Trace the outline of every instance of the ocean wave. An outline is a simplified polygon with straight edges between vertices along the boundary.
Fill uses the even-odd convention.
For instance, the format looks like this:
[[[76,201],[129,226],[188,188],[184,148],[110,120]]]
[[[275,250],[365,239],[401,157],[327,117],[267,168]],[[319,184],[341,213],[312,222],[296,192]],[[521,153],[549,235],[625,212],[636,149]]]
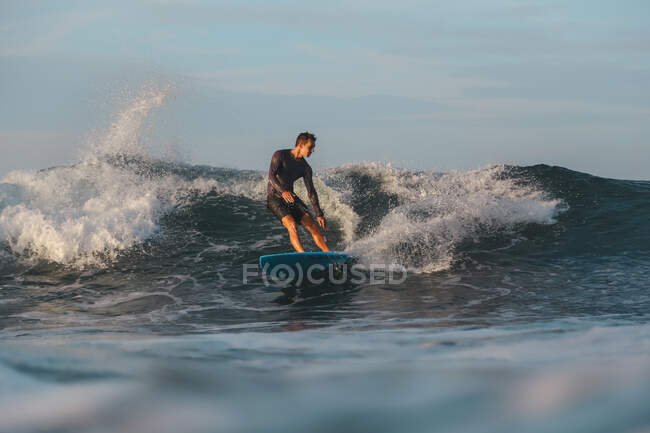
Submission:
[[[34,171],[13,171],[0,180],[0,263],[8,263],[7,255],[30,261],[47,261],[74,267],[105,266],[160,233],[160,251],[186,248],[182,256],[193,257],[213,244],[223,245],[239,258],[266,252],[279,252],[282,244],[291,249],[285,231],[265,207],[266,181],[265,172],[194,165],[153,156],[144,139],[147,118],[165,101],[170,88],[144,90],[120,110],[108,130],[93,137],[77,165]],[[647,250],[648,230],[644,222],[650,212],[649,183],[606,179],[560,167],[540,165],[526,167],[494,165],[473,170],[448,172],[418,171],[395,167],[389,163],[369,162],[337,166],[316,172],[315,185],[330,227],[326,234],[332,247],[355,254],[367,263],[399,263],[416,272],[434,272],[449,269],[464,260],[471,247],[499,237],[501,249],[529,238],[546,239],[546,246],[553,254],[597,248],[611,255],[622,249]],[[296,193],[306,199],[307,194],[301,181],[296,183]],[[261,239],[274,239],[268,243],[255,243]],[[569,233],[561,242],[559,233]]]
[[[372,164],[359,167],[346,167],[347,170],[365,172],[376,178],[384,192],[395,197],[395,202],[373,231],[366,236],[350,244],[346,250],[374,263],[399,263],[416,271],[432,272],[450,268],[455,263],[457,246],[468,239],[477,241],[481,236],[488,236],[496,232],[512,231],[519,224],[553,224],[558,213],[567,209],[562,199],[550,198],[546,192],[529,185],[523,185],[507,175],[508,168],[504,166],[493,166],[471,171],[453,171],[448,173],[416,172]]]
[[[142,161],[148,158],[143,151],[137,151],[138,136],[145,118],[164,98],[164,93],[143,94],[121,112],[104,139],[96,141],[80,162],[70,167],[59,167],[38,171],[13,171],[0,180],[0,238],[6,242],[14,253],[25,257],[79,266],[100,265],[116,257],[119,252],[149,237],[157,230],[160,216],[171,210],[194,190],[205,191],[214,188],[214,182],[201,179],[189,182],[171,174],[144,175],[133,170],[126,164],[119,163],[137,156]]]

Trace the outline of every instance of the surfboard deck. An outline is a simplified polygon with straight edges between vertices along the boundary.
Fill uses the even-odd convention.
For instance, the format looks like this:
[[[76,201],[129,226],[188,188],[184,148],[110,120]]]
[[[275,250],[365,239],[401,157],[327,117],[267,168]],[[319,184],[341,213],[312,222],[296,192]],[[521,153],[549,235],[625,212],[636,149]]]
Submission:
[[[295,253],[286,253],[266,255],[260,256],[259,260],[259,264],[262,269],[266,269],[273,268],[280,265],[294,266],[299,265],[306,268],[312,265],[321,265],[326,267],[330,265],[341,265],[352,262],[357,259],[353,256],[348,254],[336,252],[313,252]]]

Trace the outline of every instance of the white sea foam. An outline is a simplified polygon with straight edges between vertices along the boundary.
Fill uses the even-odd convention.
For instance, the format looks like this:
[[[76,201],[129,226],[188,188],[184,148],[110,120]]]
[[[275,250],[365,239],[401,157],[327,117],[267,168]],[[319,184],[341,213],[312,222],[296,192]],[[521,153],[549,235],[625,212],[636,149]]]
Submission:
[[[143,92],[120,112],[108,132],[94,140],[80,162],[70,167],[60,167],[39,171],[13,171],[0,180],[0,239],[8,243],[15,254],[77,266],[100,265],[116,257],[120,250],[128,248],[152,235],[156,231],[159,217],[176,204],[191,190],[207,191],[214,187],[215,182],[202,179],[192,182],[183,181],[175,176],[146,177],[110,161],[107,157],[118,155],[147,158],[140,139],[143,124],[150,111],[162,103],[166,94],[164,90]]]
[[[371,163],[354,166],[345,166],[346,169],[368,174],[380,182],[384,192],[398,196],[401,204],[388,212],[375,231],[369,235],[355,241],[346,250],[361,257],[367,262],[382,263],[398,262],[414,271],[432,272],[449,268],[455,260],[455,248],[460,242],[499,230],[507,230],[521,223],[553,224],[554,218],[562,208],[560,200],[547,198],[543,191],[527,186],[519,185],[505,175],[505,166],[493,166],[471,171],[454,171],[446,173],[418,172],[397,169],[387,165]]]
[[[355,236],[355,230],[361,219],[345,201],[344,194],[328,186],[321,180],[317,177],[314,177],[314,186],[317,190],[319,199],[320,206],[324,211],[327,220],[334,221],[338,224],[342,232],[344,242],[349,243],[353,241]],[[306,189],[303,182],[297,182],[295,190],[298,195],[304,198],[306,203],[308,202],[308,197]]]

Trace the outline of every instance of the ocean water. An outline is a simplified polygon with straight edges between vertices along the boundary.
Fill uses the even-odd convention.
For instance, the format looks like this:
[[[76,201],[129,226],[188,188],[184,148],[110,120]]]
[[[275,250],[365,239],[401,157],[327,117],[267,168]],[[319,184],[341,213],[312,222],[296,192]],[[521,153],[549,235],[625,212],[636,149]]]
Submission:
[[[408,269],[407,279],[398,284],[326,285],[290,295],[256,277],[243,282],[243,265],[256,263],[259,255],[289,251],[287,233],[265,207],[265,172],[190,164],[153,154],[141,141],[148,119],[165,100],[165,92],[142,92],[116,114],[113,125],[92,139],[76,165],[12,172],[0,180],[0,432],[432,432],[650,432],[650,182],[607,179],[554,166],[488,166],[473,170],[441,173],[398,168],[384,162],[342,165],[316,172],[316,187],[330,225],[326,234],[332,249],[354,253],[363,264],[398,264]],[[306,247],[317,250],[306,232],[302,234]]]

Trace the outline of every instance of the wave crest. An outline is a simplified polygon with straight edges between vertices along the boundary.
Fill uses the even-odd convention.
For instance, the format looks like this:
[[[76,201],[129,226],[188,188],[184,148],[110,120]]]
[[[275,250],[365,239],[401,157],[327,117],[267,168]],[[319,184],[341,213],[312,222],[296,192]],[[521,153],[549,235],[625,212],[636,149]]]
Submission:
[[[553,224],[557,214],[567,208],[561,200],[549,198],[545,192],[529,185],[523,185],[507,175],[507,167],[500,165],[469,171],[454,171],[446,173],[412,172],[389,167],[376,171],[384,192],[396,196],[398,204],[389,211],[371,233],[349,245],[346,251],[362,257],[366,262],[379,263],[400,263],[414,271],[431,272],[450,268],[455,261],[457,248],[463,241],[475,240],[498,231],[510,230],[519,224],[533,223],[542,224]]]

